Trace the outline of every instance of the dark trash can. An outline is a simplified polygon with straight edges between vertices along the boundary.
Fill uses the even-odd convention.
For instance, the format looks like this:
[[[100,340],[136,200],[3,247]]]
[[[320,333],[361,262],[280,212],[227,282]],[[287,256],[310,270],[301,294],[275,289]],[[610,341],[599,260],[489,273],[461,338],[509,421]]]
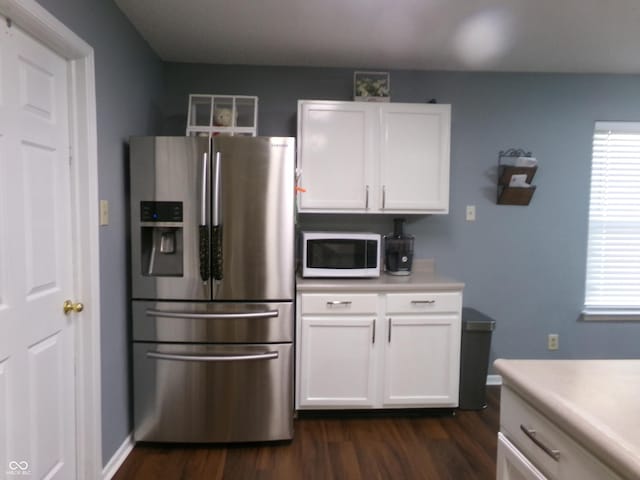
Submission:
[[[490,353],[491,336],[495,326],[495,320],[472,308],[464,307],[462,311],[462,328],[461,351],[459,397],[459,409],[478,410],[486,407],[486,384]]]

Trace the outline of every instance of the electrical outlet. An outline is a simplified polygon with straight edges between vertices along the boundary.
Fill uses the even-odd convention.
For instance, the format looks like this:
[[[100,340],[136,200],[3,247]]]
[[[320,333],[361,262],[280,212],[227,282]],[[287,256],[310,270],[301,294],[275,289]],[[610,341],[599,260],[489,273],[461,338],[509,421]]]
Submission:
[[[548,334],[548,344],[547,346],[548,350],[558,350],[559,348],[559,335],[557,334]]]
[[[475,221],[476,219],[476,209],[475,205],[467,205],[466,208],[466,220],[469,221]]]

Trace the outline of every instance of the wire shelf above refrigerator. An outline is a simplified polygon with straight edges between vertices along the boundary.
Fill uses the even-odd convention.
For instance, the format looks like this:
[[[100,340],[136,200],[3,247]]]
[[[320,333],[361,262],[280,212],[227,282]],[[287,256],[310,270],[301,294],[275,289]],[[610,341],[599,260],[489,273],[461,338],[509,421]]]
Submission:
[[[223,95],[207,94],[190,94],[189,98],[186,133],[187,136],[203,136],[232,135],[257,136],[257,120],[258,96]]]

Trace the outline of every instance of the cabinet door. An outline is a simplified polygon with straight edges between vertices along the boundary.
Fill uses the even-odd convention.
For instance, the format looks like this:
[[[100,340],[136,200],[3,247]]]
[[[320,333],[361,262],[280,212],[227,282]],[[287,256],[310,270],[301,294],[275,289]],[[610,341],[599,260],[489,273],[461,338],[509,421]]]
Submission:
[[[458,405],[460,328],[460,317],[456,314],[443,313],[424,315],[396,315],[387,317],[387,335],[385,347],[384,402],[385,406],[401,405],[414,406],[454,407]]]
[[[299,105],[298,137],[299,141],[298,167],[301,171],[299,186],[306,190],[298,195],[300,211],[331,212],[354,211],[366,211],[372,203],[372,170],[370,166],[372,151],[371,132],[373,127],[372,121],[375,117],[370,105],[365,103],[316,101],[301,101]]]
[[[451,114],[450,105],[432,105],[389,104],[380,106],[380,133],[378,137],[380,153],[380,207],[384,212],[448,213],[449,205],[450,125]]]
[[[539,471],[535,467],[506,437],[498,432],[497,465],[497,480],[547,480],[547,478]]]
[[[314,317],[310,316],[302,316],[302,326],[300,352],[300,364],[299,407],[332,407],[341,408],[373,406],[375,390],[374,372],[375,366],[374,349],[375,339],[375,316]]]

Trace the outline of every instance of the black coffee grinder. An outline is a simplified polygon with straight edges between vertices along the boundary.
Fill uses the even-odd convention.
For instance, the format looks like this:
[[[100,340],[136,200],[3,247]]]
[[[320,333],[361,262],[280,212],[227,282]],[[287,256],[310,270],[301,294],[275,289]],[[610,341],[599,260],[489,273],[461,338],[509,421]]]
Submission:
[[[392,275],[411,275],[414,243],[414,236],[405,234],[404,229],[405,218],[394,218],[394,232],[384,236],[385,252],[385,268],[386,272]]]

